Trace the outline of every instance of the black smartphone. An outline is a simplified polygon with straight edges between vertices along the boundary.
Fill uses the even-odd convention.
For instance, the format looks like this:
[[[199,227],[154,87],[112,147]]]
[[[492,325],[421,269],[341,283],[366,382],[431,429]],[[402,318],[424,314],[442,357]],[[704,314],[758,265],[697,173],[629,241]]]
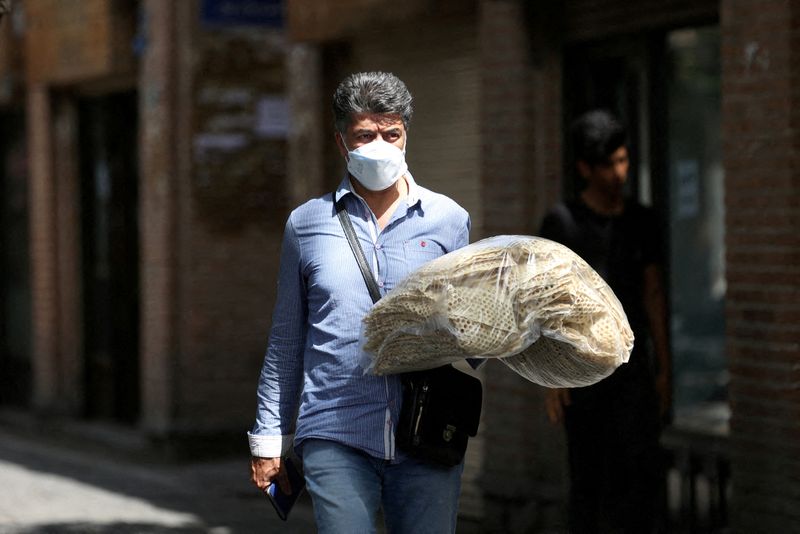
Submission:
[[[276,481],[274,481],[270,484],[266,492],[270,501],[281,519],[286,521],[291,510],[299,497],[305,489],[305,481],[301,470],[297,461],[290,457],[282,459],[283,467],[287,473],[291,490],[289,494],[282,492]]]

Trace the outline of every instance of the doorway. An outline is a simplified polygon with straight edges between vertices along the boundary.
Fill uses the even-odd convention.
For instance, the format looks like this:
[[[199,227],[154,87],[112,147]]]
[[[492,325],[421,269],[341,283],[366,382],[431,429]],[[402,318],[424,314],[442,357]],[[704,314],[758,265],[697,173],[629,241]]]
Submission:
[[[652,188],[652,172],[658,169],[658,163],[652,160],[650,147],[653,142],[651,123],[654,118],[650,108],[653,73],[648,59],[658,53],[657,46],[652,40],[642,37],[600,44],[593,43],[576,46],[567,50],[564,73],[565,77],[564,91],[565,132],[569,132],[569,125],[582,114],[593,109],[604,109],[619,117],[627,129],[630,160],[629,177],[625,185],[626,194],[638,198],[643,204],[652,205],[659,199],[654,199]],[[568,172],[564,181],[565,198],[570,199],[577,197],[582,182],[568,163],[572,161],[571,143],[565,142],[564,158],[565,168]]]
[[[723,175],[721,161],[720,82],[720,41],[718,25],[668,30],[606,43],[589,43],[572,47],[566,54],[564,106],[566,131],[572,120],[589,109],[605,108],[619,116],[628,128],[631,165],[627,193],[655,210],[665,231],[665,246],[674,386],[674,403],[676,422],[703,414],[705,425],[727,424],[726,372],[727,364],[724,352],[724,301],[725,295],[724,246]],[[564,198],[574,198],[577,192],[577,180],[565,179]],[[571,161],[568,139],[565,135],[565,162]]]
[[[90,418],[132,423],[138,419],[140,401],[139,382],[139,274],[137,132],[137,98],[134,90],[80,99],[78,109],[81,192],[81,223],[83,278],[83,297],[85,405],[85,415]]]
[[[24,119],[23,111],[4,111],[0,116],[0,404],[24,407],[29,403],[31,380],[31,350],[30,345],[31,323],[31,299],[28,224],[28,179]]]

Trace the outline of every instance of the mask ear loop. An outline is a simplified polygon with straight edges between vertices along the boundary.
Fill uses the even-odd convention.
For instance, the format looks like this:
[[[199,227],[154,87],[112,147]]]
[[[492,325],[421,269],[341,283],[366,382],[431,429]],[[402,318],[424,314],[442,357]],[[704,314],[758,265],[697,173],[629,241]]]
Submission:
[[[342,143],[345,148],[347,153],[345,157],[346,162],[349,162],[349,153],[352,151],[347,147],[344,136],[341,132],[337,132],[337,134],[341,140]]]

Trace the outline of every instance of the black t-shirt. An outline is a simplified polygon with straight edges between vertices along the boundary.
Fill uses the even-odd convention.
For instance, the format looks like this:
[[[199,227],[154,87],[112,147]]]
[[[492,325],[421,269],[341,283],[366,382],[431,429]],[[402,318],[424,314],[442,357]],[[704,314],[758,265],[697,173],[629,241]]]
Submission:
[[[616,216],[604,216],[593,211],[581,201],[556,205],[543,221],[539,235],[565,245],[585,260],[607,282],[621,302],[637,341],[643,341],[648,334],[647,318],[643,303],[645,267],[652,264],[663,265],[663,251],[658,224],[653,210],[632,201],[626,202],[623,212]]]

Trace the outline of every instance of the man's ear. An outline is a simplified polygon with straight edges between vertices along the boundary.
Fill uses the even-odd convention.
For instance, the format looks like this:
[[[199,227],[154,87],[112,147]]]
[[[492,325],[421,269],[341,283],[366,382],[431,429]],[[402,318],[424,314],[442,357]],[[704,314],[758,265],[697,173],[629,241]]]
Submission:
[[[591,174],[591,167],[586,161],[580,160],[576,162],[576,167],[578,172],[584,179],[588,179]]]
[[[348,153],[348,151],[343,140],[342,134],[339,132],[335,132],[334,135],[335,141],[341,155],[346,158]]]

